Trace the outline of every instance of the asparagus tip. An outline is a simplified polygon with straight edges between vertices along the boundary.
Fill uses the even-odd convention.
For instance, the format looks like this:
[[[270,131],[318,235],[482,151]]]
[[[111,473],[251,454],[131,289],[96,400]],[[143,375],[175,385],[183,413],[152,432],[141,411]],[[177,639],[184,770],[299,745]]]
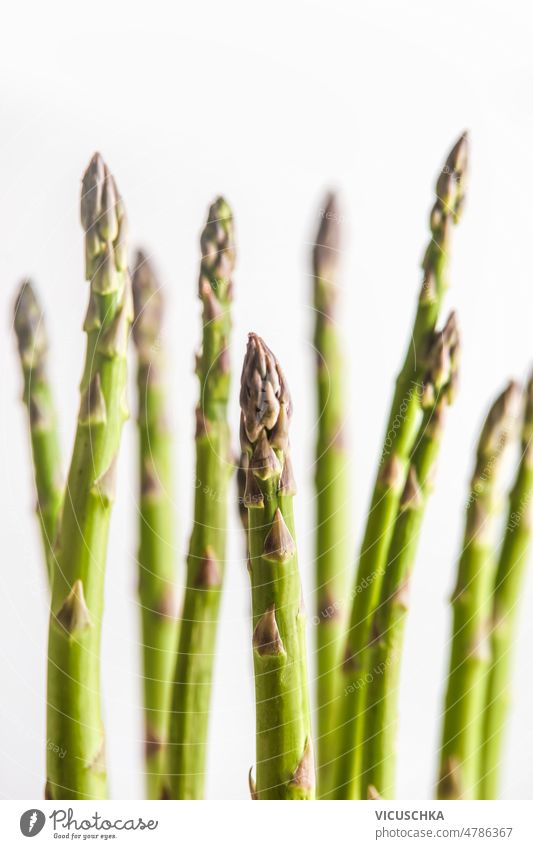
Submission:
[[[119,291],[123,287],[124,275],[127,271],[126,238],[127,223],[123,205],[113,177],[100,154],[95,152],[83,176],[80,206],[81,223],[85,232],[86,272],[86,279],[90,280],[95,293],[104,295]]]
[[[481,453],[501,452],[512,435],[516,425],[520,410],[521,402],[521,389],[519,384],[511,379],[505,388],[496,399],[490,409],[481,433],[479,448]]]
[[[232,224],[233,218],[231,207],[223,195],[219,195],[213,202],[210,207],[208,217],[207,226],[220,224],[220,225],[228,227]]]
[[[216,296],[218,300],[231,299],[231,277],[234,269],[235,261],[234,228],[231,208],[223,196],[219,196],[210,206],[206,222],[200,238],[202,256],[201,263],[199,286],[199,293],[202,300],[212,291]]]
[[[333,192],[328,192],[323,206],[320,211],[320,222],[313,251],[313,267],[315,277],[328,282],[332,277],[336,269],[338,252],[340,245],[339,207],[337,195]]]
[[[43,311],[30,280],[25,278],[21,284],[15,299],[14,308],[14,329],[17,339],[19,351],[22,359],[30,364],[35,360],[39,360],[47,350],[48,344],[45,325],[43,319]]]
[[[518,381],[511,379],[497,400],[494,406],[501,406],[501,412],[502,416],[516,417],[519,411],[521,395],[521,387]]]
[[[134,310],[134,321],[132,329],[134,341],[138,349],[148,346],[152,347],[156,341],[161,329],[163,313],[163,303],[162,290],[152,263],[145,252],[139,249],[136,256],[132,280],[132,287]]]
[[[465,131],[455,143],[449,153],[437,181],[436,190],[437,200],[432,212],[431,223],[432,229],[436,232],[441,230],[445,221],[449,216],[457,224],[464,204],[466,188],[466,180],[468,169],[468,160],[469,144],[468,135]]]
[[[107,167],[100,153],[96,151],[91,158],[82,178],[81,215],[81,219],[82,225],[85,231],[89,230],[95,223],[98,217],[100,211],[104,184],[109,180],[110,175]]]
[[[446,162],[446,167],[451,171],[459,175],[465,174],[467,168],[469,151],[469,134],[467,130],[464,130],[451,149]]]
[[[290,412],[290,395],[280,366],[275,356],[258,334],[251,332],[248,337],[248,342],[242,371],[240,399],[245,435],[252,444],[257,441],[263,429],[271,433],[278,424],[278,430],[284,433],[275,433],[275,438],[282,441],[286,434]]]

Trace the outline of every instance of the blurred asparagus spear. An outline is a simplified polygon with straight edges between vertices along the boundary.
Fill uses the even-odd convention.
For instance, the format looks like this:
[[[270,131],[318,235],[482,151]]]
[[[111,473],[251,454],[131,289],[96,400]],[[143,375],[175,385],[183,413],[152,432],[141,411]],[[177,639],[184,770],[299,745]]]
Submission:
[[[171,687],[177,632],[174,599],[174,540],[172,498],[172,441],[167,419],[167,393],[164,356],[161,340],[164,306],[162,291],[151,263],[143,253],[138,252],[132,282],[134,306],[133,336],[137,352],[138,421],[140,478],[139,539],[139,598],[141,607],[145,720],[145,759],[147,795],[151,799],[160,799],[163,787],[164,757],[169,716]]]
[[[24,384],[23,399],[27,409],[30,429],[33,465],[37,498],[37,509],[49,583],[52,584],[54,557],[53,549],[63,494],[60,450],[56,414],[48,373],[48,341],[43,313],[31,282],[27,279],[21,285],[14,307],[14,324]]]
[[[520,460],[517,475],[509,497],[507,522],[492,595],[492,613],[490,627],[490,665],[483,720],[479,799],[497,799],[499,773],[506,718],[509,704],[511,662],[515,631],[515,621],[518,610],[525,569],[531,547],[531,505],[533,494],[533,376],[531,376],[524,393]]]
[[[404,631],[408,608],[409,586],[426,506],[433,486],[435,470],[443,432],[446,409],[453,398],[457,379],[459,337],[453,313],[442,331],[436,332],[428,358],[428,371],[424,379],[422,402],[424,414],[413,453],[393,532],[380,599],[374,616],[373,635],[369,666],[371,677],[366,689],[364,737],[363,783],[366,794],[378,792],[379,798],[394,799],[395,761],[398,693]]]
[[[453,612],[453,628],[440,757],[440,770],[437,791],[439,799],[475,799],[479,791],[483,713],[486,685],[486,674],[489,664],[488,630],[490,623],[492,591],[495,577],[495,537],[499,515],[502,463],[506,448],[512,436],[517,412],[518,387],[511,382],[491,407],[479,438],[466,513],[463,549],[459,560],[457,582],[452,600]]]
[[[233,467],[227,412],[230,378],[229,355],[228,349],[231,324],[232,278],[235,256],[232,212],[225,200],[219,197],[210,208],[207,222],[201,237],[202,257],[198,292],[203,304],[203,339],[197,369],[200,385],[200,396],[196,414],[196,473],[194,519],[187,564],[187,578],[174,678],[168,754],[169,779],[167,793],[174,799],[203,799],[206,762],[206,748],[212,676],[220,601],[225,562],[228,488]]]
[[[338,257],[340,242],[339,210],[336,196],[329,194],[324,205],[313,251],[314,309],[315,320],[314,341],[316,360],[317,409],[317,439],[315,461],[316,514],[315,564],[317,682],[316,687],[318,746],[317,778],[319,796],[326,799],[331,791],[334,763],[335,711],[340,683],[340,655],[346,615],[345,602],[348,577],[348,468],[343,431],[345,412],[344,368],[338,329],[335,322],[336,303],[338,292]]]

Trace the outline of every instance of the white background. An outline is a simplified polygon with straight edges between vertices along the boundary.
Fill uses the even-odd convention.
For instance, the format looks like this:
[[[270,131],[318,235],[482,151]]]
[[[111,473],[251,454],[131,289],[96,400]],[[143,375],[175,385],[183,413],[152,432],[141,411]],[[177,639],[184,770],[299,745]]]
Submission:
[[[1,134],[0,139],[0,287],[1,425],[0,458],[2,546],[0,573],[0,796],[38,798],[44,785],[47,597],[35,518],[26,419],[19,400],[21,383],[11,328],[12,295],[22,275],[33,275],[45,304],[52,343],[52,369],[66,457],[71,447],[84,349],[81,327],[87,298],[78,207],[80,177],[94,149],[100,149],[114,173],[128,209],[133,240],[154,254],[167,296],[172,415],[176,428],[176,479],[177,565],[181,570],[190,527],[193,480],[193,411],[198,388],[191,370],[201,322],[197,297],[198,237],[210,200],[222,191],[234,207],[238,237],[233,362],[237,379],[248,329],[263,334],[285,367],[294,397],[293,447],[299,487],[297,507],[298,538],[308,609],[312,610],[313,493],[311,461],[315,430],[312,366],[309,252],[323,192],[329,185],[341,189],[345,223],[342,326],[348,358],[349,422],[353,477],[351,500],[353,559],[361,533],[394,376],[406,343],[418,288],[434,180],[449,146],[466,126],[472,131],[472,169],[467,209],[454,238],[449,303],[458,309],[464,340],[461,389],[445,435],[436,493],[429,507],[416,567],[402,681],[398,795],[426,799],[432,795],[450,620],[448,603],[460,541],[473,445],[488,402],[511,374],[523,379],[532,360],[533,284],[530,249],[533,220],[532,21],[527,3],[465,2],[323,2],[219,3],[58,2],[9,4],[0,35]],[[103,644],[103,684],[112,792],[116,799],[142,796],[138,609],[135,591],[136,514],[135,431],[133,419],[125,429],[109,554]],[[248,613],[248,584],[237,517],[232,514],[211,727],[208,790],[209,798],[246,798],[248,769],[254,758],[254,724]],[[524,798],[532,794],[533,692],[531,666],[533,583],[530,576],[524,591],[515,653],[514,698],[503,785],[505,798]],[[237,383],[234,379],[231,417],[237,431]]]

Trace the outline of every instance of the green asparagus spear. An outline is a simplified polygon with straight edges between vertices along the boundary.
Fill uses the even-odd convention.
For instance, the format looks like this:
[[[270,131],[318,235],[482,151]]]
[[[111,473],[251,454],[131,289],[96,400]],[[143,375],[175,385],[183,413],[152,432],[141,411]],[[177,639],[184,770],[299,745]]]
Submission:
[[[348,575],[348,495],[347,484],[348,468],[343,433],[345,414],[344,370],[338,330],[335,324],[335,306],[337,298],[337,273],[340,236],[338,204],[333,194],[326,198],[313,252],[314,299],[315,317],[314,341],[316,356],[317,410],[317,435],[315,470],[316,507],[315,576],[316,587],[317,727],[318,732],[317,767],[319,796],[326,799],[331,789],[334,764],[332,753],[335,737],[335,712],[336,696],[340,686],[340,651],[345,622],[345,599]]]
[[[57,541],[49,633],[48,664],[48,740],[54,744],[47,751],[47,799],[100,799],[106,796],[106,771],[100,697],[100,640],[108,531],[114,492],[115,470],[123,422],[127,417],[126,394],[126,359],[129,329],[132,316],[131,289],[127,265],[126,222],[122,203],[113,179],[100,155],[95,154],[82,180],[81,219],[85,232],[86,276],[91,285],[89,305],[84,326],[87,336],[87,353],[81,385],[81,400],[74,446]]]
[[[199,293],[203,306],[203,341],[197,369],[200,382],[200,398],[196,413],[196,471],[194,520],[188,555],[187,582],[182,616],[173,690],[168,759],[169,767],[169,796],[176,799],[199,799],[203,798],[210,696],[218,617],[225,561],[228,484],[233,468],[227,412],[230,377],[229,359],[230,309],[232,297],[232,275],[235,257],[232,214],[225,200],[219,197],[210,208],[207,223],[201,238],[202,257],[200,274]]]
[[[315,791],[314,763],[311,736],[306,666],[305,619],[302,607],[300,578],[298,569],[292,501],[295,490],[291,467],[288,430],[292,412],[290,394],[279,364],[272,353],[258,336],[250,333],[241,380],[241,447],[248,457],[245,503],[248,509],[250,572],[252,590],[253,646],[256,698],[256,782],[252,795],[258,799],[313,799]]]
[[[440,447],[446,409],[451,400],[456,386],[459,341],[455,318],[452,313],[442,332],[436,332],[428,357],[428,373],[424,376],[422,402],[424,415],[413,453],[393,532],[380,598],[374,617],[369,669],[369,682],[366,686],[364,737],[363,786],[365,793],[378,793],[380,798],[394,798],[395,755],[398,693],[404,629],[408,607],[409,586],[426,505],[432,488],[436,463]]]
[[[420,386],[428,346],[436,325],[447,284],[446,275],[451,228],[458,220],[463,207],[467,161],[467,136],[463,135],[453,147],[439,176],[436,188],[436,200],[430,215],[431,237],[422,263],[423,280],[413,328],[405,360],[396,382],[382,453],[363,538],[353,593],[353,600],[343,663],[344,687],[339,696],[337,756],[334,781],[336,798],[361,798],[362,735],[364,722],[363,709],[364,699],[363,688],[355,686],[365,677],[372,617],[379,594],[394,524],[409,465],[411,451],[419,429],[421,417]]]
[[[491,601],[495,575],[495,537],[499,515],[499,492],[501,485],[502,459],[513,432],[518,394],[517,385],[511,382],[491,407],[480,436],[466,513],[463,549],[459,560],[457,582],[452,598],[453,614],[453,628],[450,663],[445,703],[439,778],[437,790],[439,799],[471,799],[477,797],[480,772],[481,736],[487,672],[489,662],[488,629],[490,625]]]
[[[139,540],[139,598],[141,607],[145,720],[145,761],[147,794],[149,799],[160,799],[163,787],[164,755],[169,717],[171,688],[177,632],[174,598],[174,543],[172,502],[171,435],[168,423],[164,355],[160,339],[164,305],[162,293],[151,263],[143,253],[139,251],[132,281],[134,308],[133,336],[137,351],[138,418],[140,482]]]
[[[14,327],[17,339],[24,384],[23,399],[28,411],[38,514],[49,582],[51,587],[54,562],[53,548],[62,498],[62,480],[60,450],[55,408],[47,372],[48,342],[42,310],[30,281],[23,281],[16,300],[14,314]]]
[[[509,701],[511,664],[515,622],[526,563],[531,546],[531,502],[533,494],[533,376],[531,376],[525,392],[521,442],[521,455],[517,475],[509,496],[508,517],[493,590],[491,626],[491,653],[487,692],[483,720],[480,786],[479,799],[497,799],[500,761]]]

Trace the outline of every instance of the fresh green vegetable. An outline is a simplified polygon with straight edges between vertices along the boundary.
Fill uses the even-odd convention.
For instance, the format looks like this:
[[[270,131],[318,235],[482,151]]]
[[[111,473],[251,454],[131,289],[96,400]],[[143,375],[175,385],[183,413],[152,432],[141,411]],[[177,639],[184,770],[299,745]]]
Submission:
[[[229,342],[231,324],[232,278],[235,258],[232,212],[225,200],[219,197],[209,210],[208,220],[201,238],[202,255],[199,286],[199,293],[203,306],[203,339],[197,367],[200,384],[200,397],[196,413],[196,469],[194,522],[190,542],[187,566],[187,579],[174,679],[168,755],[169,775],[168,793],[172,799],[203,799],[206,762],[206,748],[212,676],[226,549],[228,485],[234,466],[231,453],[227,412],[230,381]]]
[[[327,798],[331,790],[334,766],[333,748],[335,741],[335,710],[341,682],[341,642],[344,634],[348,572],[348,467],[344,436],[345,404],[344,368],[338,329],[335,322],[335,310],[338,292],[338,259],[340,244],[340,220],[337,198],[331,193],[324,205],[313,251],[313,267],[315,320],[314,341],[316,361],[317,409],[317,438],[315,460],[316,513],[315,524],[316,647],[317,669],[316,687],[318,744],[317,749],[318,761],[317,768],[319,797]]]
[[[512,382],[496,400],[490,410],[480,435],[467,505],[463,546],[458,566],[457,584],[452,598],[453,626],[449,671],[445,703],[439,777],[437,791],[438,799],[474,799],[478,796],[481,764],[481,749],[487,672],[490,659],[488,643],[496,560],[496,536],[500,512],[500,498],[502,463],[506,448],[513,433],[518,395],[517,385]]]
[[[133,336],[137,352],[138,421],[140,482],[139,505],[139,599],[141,607],[145,720],[145,767],[148,799],[160,799],[163,790],[164,756],[169,719],[171,688],[177,632],[174,598],[174,580],[175,576],[172,495],[172,439],[167,417],[167,393],[164,354],[161,338],[164,307],[162,292],[151,263],[143,253],[138,252],[132,281],[134,308]]]
[[[517,475],[509,497],[507,522],[492,594],[492,611],[490,627],[490,666],[483,721],[479,797],[483,799],[497,799],[499,773],[511,684],[510,678],[516,616],[518,611],[525,570],[531,547],[531,502],[533,493],[533,375],[524,393],[524,407],[521,438],[521,452]]]
[[[380,798],[394,798],[395,762],[398,693],[405,623],[408,610],[409,587],[426,506],[433,486],[436,464],[442,437],[446,408],[452,399],[457,379],[459,337],[453,313],[441,333],[436,331],[428,358],[428,371],[423,380],[422,404],[424,412],[394,527],[380,598],[374,616],[372,643],[370,651],[369,680],[365,690],[366,697],[364,734],[363,789],[365,793],[377,792]]]
[[[249,547],[249,567],[252,587],[253,643],[256,701],[256,781],[252,788],[252,797],[258,799],[314,799],[315,781],[306,664],[305,619],[302,607],[300,578],[298,568],[292,500],[295,490],[290,458],[289,427],[292,411],[289,390],[278,362],[261,338],[250,333],[241,380],[241,446],[248,458],[245,503],[248,509]]]
[[[380,593],[389,548],[401,495],[405,485],[413,446],[418,433],[422,416],[420,390],[429,345],[434,333],[447,285],[446,275],[452,225],[458,221],[463,206],[467,163],[467,138],[464,134],[453,147],[439,176],[436,188],[436,199],[430,215],[431,236],[423,259],[423,281],[406,357],[397,379],[380,462],[365,529],[352,596],[353,600],[343,663],[343,688],[339,699],[337,756],[334,784],[335,798],[357,799],[362,797],[361,774],[363,755],[364,702],[364,682],[369,660],[369,646],[372,618]]]
[[[81,385],[81,400],[76,434],[57,540],[49,632],[47,712],[47,799],[101,799],[107,794],[104,740],[100,696],[100,641],[108,532],[114,493],[115,472],[123,422],[127,417],[126,394],[126,359],[129,329],[132,316],[131,288],[127,266],[126,222],[123,206],[114,181],[100,155],[95,154],[83,178],[80,218],[85,231],[86,276],[91,285],[89,305],[84,326],[87,336],[87,353]]]
[[[15,303],[14,324],[24,382],[23,399],[28,412],[37,503],[37,509],[48,576],[51,586],[54,566],[54,554],[53,549],[63,494],[60,449],[55,408],[47,370],[48,350],[48,341],[43,313],[31,282],[23,281]]]

